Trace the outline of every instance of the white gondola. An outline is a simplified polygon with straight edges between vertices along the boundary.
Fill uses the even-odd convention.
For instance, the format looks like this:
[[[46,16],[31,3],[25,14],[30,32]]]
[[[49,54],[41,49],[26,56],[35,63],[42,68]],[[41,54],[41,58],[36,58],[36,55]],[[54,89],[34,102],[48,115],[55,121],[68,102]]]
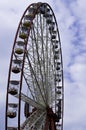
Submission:
[[[24,50],[24,48],[25,42],[21,41],[17,41],[17,43],[15,49],[15,53],[19,55],[23,54]]]
[[[55,92],[59,95],[61,94],[61,91],[59,90]]]
[[[15,118],[17,115],[17,110],[18,104],[16,104],[10,103],[9,105],[8,103],[8,107],[7,116],[10,118]]]
[[[52,41],[54,39],[56,39],[56,35],[54,33],[51,37]]]
[[[54,32],[55,23],[53,22],[49,25],[49,30],[51,34],[53,30]]]
[[[59,60],[59,53],[55,53],[54,56],[54,58],[55,60]]]
[[[35,16],[34,12],[32,12],[34,13],[30,12],[25,16],[28,17],[29,20],[33,20],[34,16]]]
[[[60,70],[61,69],[61,65],[60,62],[57,62],[56,66],[56,70]]]
[[[31,25],[31,21],[27,18],[29,17],[25,16],[24,19],[23,25],[26,27],[30,27]]]
[[[56,83],[57,82],[61,82],[61,75],[59,74],[57,74],[55,78]]]
[[[24,21],[25,20],[31,23],[34,15],[32,13],[32,15],[28,13],[28,15],[27,13],[24,17]],[[31,18],[31,16],[32,16],[32,17]]]
[[[26,39],[28,36],[28,28],[24,26],[22,26],[20,30],[19,37],[23,39]]]
[[[44,15],[44,17],[48,18],[50,15],[50,9],[49,8],[45,8],[45,12],[46,12]]]
[[[52,31],[51,38],[53,40],[57,39],[56,38],[56,31]]]
[[[20,60],[15,59],[14,61],[13,59],[12,68],[12,72],[15,73],[19,73],[21,70],[22,65],[22,61]]]
[[[13,80],[11,81],[10,81],[8,93],[12,94],[10,95],[14,95],[18,94],[19,81]]]
[[[45,14],[45,11],[46,5],[44,5],[40,7],[39,12],[43,14]]]
[[[62,93],[62,88],[63,87],[59,86],[55,88],[57,89],[56,90],[57,96],[59,96],[60,97]]]
[[[59,49],[56,49],[54,50],[56,55],[60,53]]]
[[[55,39],[52,40],[53,44],[53,48],[56,49],[59,47],[59,41]]]
[[[31,26],[32,21],[34,17],[34,13],[28,13],[28,14],[24,16],[24,20],[22,24],[23,24],[23,26],[29,29]]]
[[[47,24],[51,24],[52,22],[52,15],[50,14],[48,18],[47,16],[46,22],[47,20]]]
[[[28,12],[33,14],[36,10],[37,8],[38,7],[34,4],[29,8]]]

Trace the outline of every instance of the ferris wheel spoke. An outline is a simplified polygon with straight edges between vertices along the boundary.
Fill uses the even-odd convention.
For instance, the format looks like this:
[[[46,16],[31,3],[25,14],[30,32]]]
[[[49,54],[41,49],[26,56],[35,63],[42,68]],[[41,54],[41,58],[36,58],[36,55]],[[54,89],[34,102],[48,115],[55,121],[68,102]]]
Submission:
[[[41,110],[37,110],[31,114],[25,121],[21,126],[21,129],[19,130],[22,130],[26,127],[28,126],[28,130],[29,129],[37,127],[38,123],[42,121],[44,121],[44,120],[46,116],[46,112],[40,111]]]
[[[43,62],[42,64],[44,64],[42,66],[43,68],[42,72],[43,70],[43,80],[44,84],[43,88],[45,92],[46,103],[47,101],[47,87],[45,86],[48,86],[46,82],[47,82],[47,78],[46,80],[47,74],[46,76],[47,71],[46,73],[47,70],[45,64],[46,66],[46,55],[44,54],[48,53],[44,51],[47,51],[45,49],[47,42],[45,45],[44,40],[45,38],[46,40],[46,36],[44,38],[44,34],[45,36],[46,34],[47,33],[43,31],[46,31],[46,26],[44,18],[40,13],[39,16],[39,21],[40,25],[39,23],[40,29],[41,38],[40,36],[41,40],[40,38],[41,42],[41,58]],[[38,29],[38,28],[37,27],[37,29]]]
[[[36,46],[37,58],[38,59],[39,71],[40,71],[40,75],[42,80],[42,86],[41,87],[43,88],[42,91],[44,91],[44,94],[46,99],[46,92],[45,92],[45,88],[44,88],[44,81],[43,80],[45,78],[43,77],[43,71],[42,71],[41,61],[40,60],[42,60],[42,56],[40,56],[40,54],[39,54],[39,47],[38,47],[38,43],[37,42],[38,42],[38,38],[39,36],[37,36],[37,39],[35,35],[35,31],[33,27],[34,40],[35,39],[35,46]],[[38,29],[37,29],[37,35],[38,35]],[[38,28],[38,25],[37,25],[37,28]],[[38,23],[38,22],[37,22]],[[44,60],[44,59],[43,59]],[[44,62],[45,62],[45,61]]]
[[[42,98],[45,104],[46,104],[45,98],[43,94],[38,81],[36,77],[36,75],[30,61],[27,53],[26,54],[28,61],[31,71],[31,72],[34,77],[38,88],[40,92]]]
[[[44,130],[46,117],[46,114],[42,115],[40,117],[34,125],[33,128],[37,130]]]
[[[38,28],[38,23],[40,23],[39,25],[40,26],[41,37],[41,40],[40,41],[42,45],[41,44],[41,49],[42,53],[41,54],[41,58],[43,62],[43,66],[41,63],[39,59],[38,61],[40,66],[40,72],[42,79],[43,89],[45,96],[45,98],[47,97],[46,92],[46,86],[45,88],[46,84],[46,80],[45,69],[45,63],[44,52],[43,43],[44,45],[43,39],[43,35],[42,37],[43,31],[43,30],[41,22],[40,21],[40,16],[41,18],[42,20],[43,18],[43,16],[42,18],[40,13],[39,16],[40,14],[39,21],[38,20],[38,16],[37,19],[37,36],[39,31]],[[37,43],[37,47],[38,49],[38,45]],[[38,36],[37,39],[38,41]],[[44,69],[41,68],[43,67]],[[40,25],[41,24],[41,27]],[[39,56],[39,53],[38,54]],[[42,57],[42,55],[43,55],[43,56]],[[39,58],[39,57],[38,56],[38,58]],[[44,72],[43,73],[43,71],[44,71]],[[48,99],[46,99],[46,100],[47,100]]]
[[[33,85],[29,85],[29,87],[31,91],[31,94],[32,92],[35,97],[35,100],[38,100],[36,99],[37,97],[36,94],[37,96],[36,90],[37,92],[37,87],[39,89],[37,86],[37,84],[35,86],[35,82],[36,82],[34,78],[34,76],[35,73],[36,74],[35,71],[36,70],[31,69],[33,70],[34,74],[33,74],[30,68],[30,72],[25,73],[24,74],[28,85],[30,82],[30,78],[32,78],[32,83],[31,84]],[[29,78],[29,75],[29,74],[27,73],[31,73],[30,76]],[[37,77],[37,83],[38,81],[39,79]],[[35,75],[35,77],[38,76],[36,75]],[[33,68],[32,65],[31,67]],[[28,77],[26,77],[27,75]],[[38,84],[39,84],[39,83],[38,82]],[[31,87],[30,88],[30,86],[31,86]],[[39,94],[40,94],[40,93],[39,92]]]
[[[46,70],[45,69],[46,73],[45,71],[46,79],[46,86],[49,86],[47,87],[46,88],[47,98],[46,96],[48,103],[49,106],[49,95],[48,94],[50,90],[49,89],[50,85],[48,84],[49,82],[49,75],[50,77],[49,72],[49,57],[48,53],[50,52],[48,52],[51,46],[49,48],[49,43],[48,38],[49,36],[48,27],[46,23],[46,31],[45,29],[46,33],[46,39],[45,43],[46,41],[45,50],[45,56],[46,62],[45,66]],[[43,28],[43,27],[42,26],[42,28]],[[42,29],[41,28],[41,30],[42,30]],[[42,35],[43,35],[43,34],[42,33]]]
[[[25,75],[24,73],[24,78],[28,87],[28,88],[30,91],[31,97],[32,95],[33,100],[35,100],[34,94],[33,93],[31,89],[31,87],[28,82],[27,77],[26,79]]]
[[[31,114],[23,123],[22,125],[21,123],[21,130],[22,130],[27,126],[28,122],[28,121],[32,119],[33,121],[34,117],[38,114],[38,111],[37,110]]]
[[[43,106],[43,105],[38,103],[29,97],[28,98],[25,94],[21,93],[21,100],[28,103],[32,106],[36,108],[41,109],[45,108],[45,106]],[[17,98],[19,98],[19,94],[18,94],[14,96]]]
[[[24,73],[24,78],[28,87],[28,88],[30,91],[30,93],[34,101],[37,101],[37,95],[36,97],[37,94],[35,88],[36,87],[35,83],[34,76],[31,72],[31,75],[28,71],[27,73]],[[30,79],[31,78],[33,79]],[[32,81],[31,82],[31,80],[32,80]]]
[[[38,62],[37,63],[39,64],[39,68],[36,68],[40,70],[40,73],[43,80],[43,74],[42,73],[40,60],[42,60],[42,58],[39,53],[39,49],[40,47],[38,45],[38,40],[39,36],[38,33],[38,29],[37,32],[38,37],[36,39],[35,33],[36,35],[34,28],[33,29],[33,34],[35,41],[34,39],[35,45],[35,51],[37,52],[33,53],[37,55],[37,56],[36,58],[34,54],[34,58],[35,62],[34,63]],[[38,61],[37,62],[37,60],[38,60]]]
[[[40,14],[40,31],[41,31],[41,42],[42,42],[42,47],[41,48],[42,48],[43,60],[44,61],[43,68],[44,69],[44,73],[46,78],[46,73],[45,73],[46,70],[45,70],[45,56],[44,56],[44,39],[43,39],[43,32],[44,32],[44,28],[46,28],[44,27],[44,18],[43,18],[43,25],[42,25],[42,18],[41,18],[41,14]],[[43,27],[44,27],[44,28]]]
[[[42,22],[41,13],[40,16],[40,22],[41,36],[41,40],[43,44],[42,45],[42,50],[44,62],[43,69],[44,67],[44,73],[45,77],[46,85],[47,87],[48,86],[47,88],[46,86],[46,93],[47,93],[46,98],[48,102],[48,95],[49,91],[48,90],[49,86],[48,83],[49,82],[51,82],[47,80],[50,80],[47,78],[50,78],[49,75],[50,77],[49,70],[51,70],[51,68],[49,68],[50,63],[49,62],[49,56],[50,54],[51,55],[48,51],[50,48],[51,50],[51,45],[49,48],[49,44],[51,41],[49,37],[50,37],[49,34],[48,27],[46,23],[45,25],[45,21],[44,17]],[[45,27],[45,39],[46,39],[44,44],[44,38],[43,40],[44,35],[43,37],[44,33],[43,32],[44,30],[44,25]],[[49,54],[48,56],[48,52]],[[50,57],[50,58],[51,58],[52,57]]]

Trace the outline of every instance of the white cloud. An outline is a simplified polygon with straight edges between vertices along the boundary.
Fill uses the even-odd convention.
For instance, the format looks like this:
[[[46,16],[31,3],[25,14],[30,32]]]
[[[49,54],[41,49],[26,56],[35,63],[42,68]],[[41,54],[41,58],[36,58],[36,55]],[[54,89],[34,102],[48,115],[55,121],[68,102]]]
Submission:
[[[80,19],[84,21],[82,22],[85,22],[86,16],[86,12],[85,14],[86,10],[85,0],[83,0],[83,3],[82,0],[75,0],[77,1],[73,1],[71,5],[71,8],[74,13],[75,16],[76,14],[76,17],[80,18]]]

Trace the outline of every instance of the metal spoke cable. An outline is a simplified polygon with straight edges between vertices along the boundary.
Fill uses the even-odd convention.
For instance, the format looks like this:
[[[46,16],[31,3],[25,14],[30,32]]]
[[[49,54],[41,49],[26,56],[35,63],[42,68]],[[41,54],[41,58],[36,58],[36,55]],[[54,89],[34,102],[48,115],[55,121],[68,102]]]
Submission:
[[[30,92],[35,102],[35,98],[31,89],[32,86],[30,86],[25,75],[23,75],[27,85],[29,90],[30,90]]]
[[[44,54],[44,39],[43,39],[43,33],[44,33],[44,30],[45,28],[43,28],[44,27],[44,23],[45,23],[43,16],[41,16],[41,14],[40,14],[40,29],[41,29],[42,55],[43,56],[43,71],[44,71],[44,78],[46,83],[45,54]],[[47,98],[46,88],[47,86],[46,85],[44,89],[45,89],[45,98]],[[43,21],[42,21],[43,18]],[[43,22],[43,23],[42,23]],[[47,100],[46,101],[47,101]]]
[[[44,94],[45,95],[44,83],[43,80],[43,76],[41,68],[40,58],[38,50],[38,46],[36,37],[35,36],[35,31],[33,27],[33,32],[35,39],[35,43],[37,55],[39,67],[42,80],[42,84],[43,86],[40,86],[43,88]],[[44,96],[44,98],[45,98],[45,97]]]
[[[40,86],[36,77],[36,74],[35,74],[30,61],[28,55],[29,54],[25,54],[27,55],[28,62],[31,69],[31,72],[34,76],[36,83],[41,95],[44,102],[45,104],[46,102],[42,93],[42,89],[41,91]]]
[[[40,72],[42,79],[43,89],[45,97],[46,99],[46,94],[45,90],[44,79],[42,67],[42,65],[39,59],[40,59],[41,56],[41,60],[42,58],[42,52],[40,57],[39,56],[39,50],[38,52],[39,46],[38,45],[40,44],[36,45],[37,47],[38,59],[39,64],[40,68]],[[38,22],[38,15],[37,17],[37,42],[38,40],[38,36],[39,38],[38,33],[39,31],[38,28],[39,23],[38,25],[39,20]],[[39,27],[40,27],[41,26],[39,26]],[[42,44],[43,44],[43,43],[42,42]],[[44,60],[44,59],[43,58],[43,60]]]

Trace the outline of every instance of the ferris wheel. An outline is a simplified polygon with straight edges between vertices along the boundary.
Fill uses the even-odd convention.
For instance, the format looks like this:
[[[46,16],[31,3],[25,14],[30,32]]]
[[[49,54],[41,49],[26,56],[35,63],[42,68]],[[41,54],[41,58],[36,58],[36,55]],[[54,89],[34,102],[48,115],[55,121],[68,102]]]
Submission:
[[[6,105],[6,125],[5,129],[8,130],[63,130],[63,107],[64,101],[63,68],[62,57],[61,46],[60,37],[58,27],[54,13],[52,9],[47,3],[43,3],[39,2],[40,3],[34,3],[27,7],[20,21],[16,34],[13,46],[10,63],[8,78],[7,90]]]

